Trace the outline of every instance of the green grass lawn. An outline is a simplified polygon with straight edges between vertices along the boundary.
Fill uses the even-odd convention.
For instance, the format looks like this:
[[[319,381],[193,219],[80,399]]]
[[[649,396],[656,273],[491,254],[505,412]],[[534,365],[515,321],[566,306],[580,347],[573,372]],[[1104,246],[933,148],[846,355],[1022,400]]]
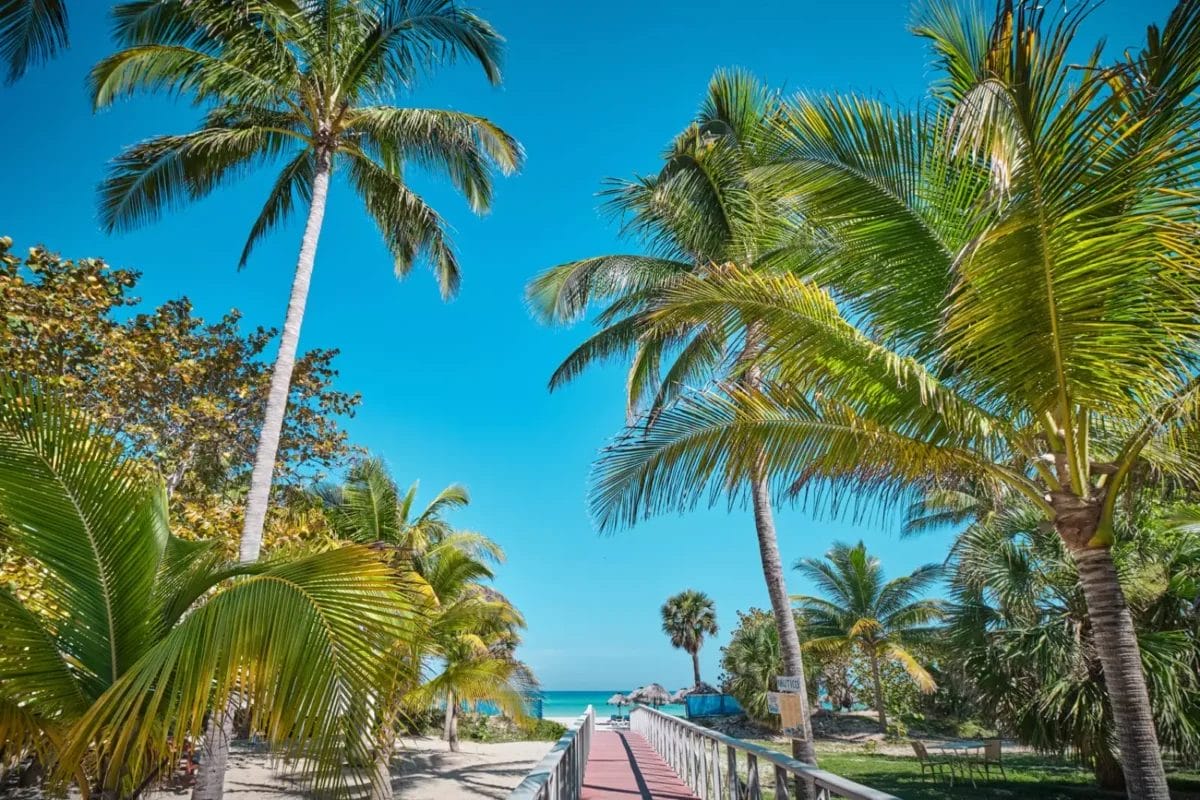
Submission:
[[[1004,798],[1026,800],[1081,800],[1085,798],[1124,798],[1124,794],[1101,792],[1094,784],[1091,773],[1073,764],[1050,757],[1024,754],[1005,756],[1006,781],[1001,781],[996,773],[990,784],[977,777],[978,789],[956,779],[954,787],[926,778],[922,780],[918,763],[914,757],[883,755],[817,746],[821,768],[907,800],[988,800]],[[1200,800],[1200,773],[1173,773],[1171,777],[1172,795],[1176,800]],[[762,745],[786,752],[788,746],[760,740]]]

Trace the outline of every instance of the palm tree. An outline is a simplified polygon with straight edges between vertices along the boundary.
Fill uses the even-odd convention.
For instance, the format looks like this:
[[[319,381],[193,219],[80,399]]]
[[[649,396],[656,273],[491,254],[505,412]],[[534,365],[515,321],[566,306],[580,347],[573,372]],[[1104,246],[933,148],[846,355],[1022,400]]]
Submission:
[[[42,764],[57,764],[59,776],[106,797],[135,797],[174,769],[188,740],[199,736],[206,714],[235,693],[250,705],[253,725],[298,762],[321,792],[344,783],[343,765],[367,727],[361,709],[341,703],[344,691],[368,692],[368,676],[378,669],[380,645],[398,636],[397,620],[416,611],[412,598],[371,550],[354,544],[314,556],[249,565],[224,563],[212,542],[180,540],[169,533],[163,480],[148,478],[144,466],[125,457],[117,440],[98,432],[60,400],[9,380],[0,381],[0,528],[7,551],[35,565],[40,576],[36,591],[17,593],[0,586],[0,747],[7,755],[32,749]]]
[[[446,512],[467,506],[471,502],[466,488],[456,483],[445,487],[423,509],[417,510],[416,499],[419,483],[414,483],[402,494],[383,461],[377,458],[366,458],[357,462],[348,472],[346,482],[339,486],[324,490],[324,502],[332,516],[332,523],[339,538],[364,543],[381,543],[398,548],[411,557],[425,552],[454,533],[455,529],[445,518]]]
[[[391,798],[389,766],[401,721],[409,710],[422,711],[439,701],[446,702],[445,737],[451,750],[458,750],[457,713],[460,702],[491,700],[517,719],[524,715],[523,697],[537,686],[530,669],[514,657],[524,619],[504,596],[486,585],[493,577],[492,565],[503,559],[503,551],[493,541],[477,533],[458,531],[444,518],[446,512],[469,503],[466,488],[454,484],[442,490],[420,513],[416,513],[416,484],[402,493],[380,458],[367,458],[354,465],[343,485],[322,492],[335,536],[390,553],[391,563],[424,600],[421,626],[409,629],[388,654],[385,667],[375,683],[374,800]]]
[[[673,647],[682,649],[691,655],[694,675],[693,686],[699,687],[702,684],[698,654],[703,645],[705,636],[715,636],[718,631],[714,602],[706,594],[697,590],[688,589],[668,598],[661,609],[663,632],[669,636]]]
[[[990,26],[949,3],[931,3],[918,29],[932,43],[942,71],[933,105],[913,113],[854,96],[792,99],[771,165],[750,176],[811,234],[801,246],[775,254],[780,274],[735,270],[714,279],[682,278],[644,318],[643,336],[689,324],[734,331],[757,325],[764,343],[759,359],[772,378],[759,392],[740,387],[691,394],[665,411],[645,434],[620,441],[601,459],[593,496],[604,520],[692,506],[709,493],[768,467],[780,485],[835,506],[852,492],[861,504],[887,506],[916,492],[967,485],[1023,496],[1058,533],[1076,564],[1112,707],[1131,797],[1166,800],[1168,792],[1131,615],[1111,557],[1116,502],[1134,474],[1196,477],[1192,447],[1200,386],[1193,355],[1199,346],[1197,261],[1194,127],[1200,116],[1194,94],[1200,75],[1200,6],[1180,3],[1162,28],[1151,27],[1145,49],[1103,65],[1098,51],[1080,66],[1069,56],[1084,12],[1010,3]]]
[[[50,59],[68,45],[68,18],[65,0],[4,0],[0,5],[0,57],[6,65],[7,72],[5,81],[10,84],[20,79],[30,66]]]
[[[552,390],[575,378],[592,362],[624,353],[630,357],[626,406],[631,427],[654,427],[659,412],[688,386],[728,377],[753,388],[763,379],[751,356],[761,344],[748,326],[728,331],[711,326],[682,324],[672,329],[650,329],[643,324],[663,293],[686,275],[700,280],[735,267],[755,269],[765,257],[790,241],[794,227],[767,213],[768,207],[747,182],[749,171],[763,163],[762,145],[777,112],[777,98],[750,75],[735,71],[718,71],[711,80],[705,100],[693,123],[664,152],[665,165],[657,175],[612,183],[607,193],[611,212],[625,220],[625,228],[647,252],[594,257],[553,267],[532,281],[526,292],[534,313],[545,322],[567,323],[579,320],[593,303],[606,303],[598,319],[601,329],[570,354],[549,381]],[[780,636],[786,671],[803,679],[803,661],[778,546],[768,474],[759,469],[740,484],[752,507],[761,565]],[[809,710],[804,693],[802,758],[815,764]],[[601,514],[602,525],[607,528],[614,518]]]
[[[945,656],[969,677],[976,707],[985,708],[1024,743],[1041,751],[1058,752],[1071,749],[1092,767],[1101,788],[1122,789],[1125,782],[1115,743],[1112,708],[1105,700],[1104,679],[1075,563],[1061,539],[1028,504],[1015,499],[1008,507],[969,526],[956,540],[949,569],[952,601],[948,610],[944,642]],[[1161,499],[1145,488],[1130,497],[1117,517],[1119,540],[1112,554],[1132,610],[1161,744],[1184,760],[1194,759],[1200,746],[1200,705],[1197,692],[1200,641],[1192,613],[1200,567],[1200,543],[1163,525]]]
[[[919,595],[938,579],[941,567],[934,564],[924,566],[907,575],[885,582],[879,559],[869,555],[863,542],[853,546],[836,542],[823,559],[799,559],[794,567],[823,591],[824,597],[802,595],[795,597],[806,623],[806,647],[818,652],[845,655],[857,650],[868,660],[871,670],[875,706],[881,729],[887,730],[886,707],[880,671],[881,660],[888,659],[900,665],[923,692],[936,690],[935,682],[910,649],[911,645],[929,639],[929,624],[939,618],[942,612],[942,603],[936,600],[918,599]]]
[[[531,669],[515,658],[514,652],[525,624],[522,616],[505,596],[484,584],[494,576],[489,565],[479,557],[479,542],[461,536],[457,541],[452,537],[431,550],[423,560],[422,576],[426,577],[437,601],[433,622],[423,643],[422,661],[425,671],[423,682],[412,693],[412,697],[428,702],[438,697],[445,700],[444,736],[451,751],[459,750],[457,722],[460,704],[487,700],[497,703],[509,716],[524,719],[524,697],[537,688]],[[488,541],[489,548],[498,559],[503,554],[498,547]]]
[[[721,649],[721,668],[726,676],[724,689],[734,696],[752,718],[762,720],[768,719],[768,696],[776,676],[782,673],[783,663],[779,645],[778,631],[773,615],[758,609],[738,613],[738,624],[731,634],[729,643]]]
[[[498,83],[501,38],[484,20],[450,0],[384,0],[368,3],[337,0],[297,3],[292,0],[143,0],[123,4],[116,9],[116,38],[125,48],[100,62],[91,72],[90,87],[96,109],[137,91],[166,91],[188,95],[208,109],[200,128],[188,134],[157,136],[122,151],[100,191],[100,218],[107,231],[122,230],[151,221],[170,208],[205,196],[229,180],[267,162],[283,164],[261,213],[254,222],[242,254],[243,265],[257,242],[302,207],[307,218],[255,459],[240,545],[242,560],[257,558],[300,330],[332,175],[340,169],[378,227],[393,257],[397,277],[404,277],[418,259],[431,263],[444,299],[456,294],[461,274],[441,217],[405,183],[404,168],[411,164],[444,174],[478,213],[488,210],[492,197],[491,169],[513,172],[522,159],[515,139],[485,118],[452,111],[379,105],[435,65],[464,55],[478,62],[491,82]]]

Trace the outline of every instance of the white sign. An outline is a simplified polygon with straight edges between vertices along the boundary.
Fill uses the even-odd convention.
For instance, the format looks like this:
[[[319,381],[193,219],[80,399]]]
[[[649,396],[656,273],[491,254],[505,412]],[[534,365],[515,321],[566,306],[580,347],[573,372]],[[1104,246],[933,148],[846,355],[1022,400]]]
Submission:
[[[780,692],[797,693],[801,693],[802,689],[802,676],[777,676],[777,687]]]
[[[780,714],[780,696],[778,692],[767,692],[767,709],[769,713],[776,714]]]

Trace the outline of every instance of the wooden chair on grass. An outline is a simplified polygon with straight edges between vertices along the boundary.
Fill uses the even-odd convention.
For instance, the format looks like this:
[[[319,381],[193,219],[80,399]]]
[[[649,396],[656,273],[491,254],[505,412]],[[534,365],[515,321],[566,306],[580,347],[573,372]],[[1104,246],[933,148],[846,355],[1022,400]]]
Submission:
[[[1002,760],[1002,749],[1001,740],[997,738],[993,738],[984,740],[984,744],[982,757],[977,766],[982,767],[985,774],[990,781],[990,766],[998,766],[1003,780],[1007,780]]]
[[[914,739],[909,742],[918,760],[923,780],[927,770],[931,778],[936,778],[946,774],[950,787],[954,782],[954,764],[946,757],[931,757],[923,742]]]

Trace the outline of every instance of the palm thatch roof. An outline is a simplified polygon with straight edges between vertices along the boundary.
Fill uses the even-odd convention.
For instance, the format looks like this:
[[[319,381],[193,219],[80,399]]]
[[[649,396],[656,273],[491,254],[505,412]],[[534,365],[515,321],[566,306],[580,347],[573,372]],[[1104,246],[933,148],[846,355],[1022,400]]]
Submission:
[[[619,707],[630,704],[630,700],[623,694],[618,693],[613,695],[607,700],[607,704]]]
[[[661,684],[653,683],[634,690],[629,696],[629,700],[634,703],[640,703],[656,707],[667,704],[671,702],[671,695]]]

